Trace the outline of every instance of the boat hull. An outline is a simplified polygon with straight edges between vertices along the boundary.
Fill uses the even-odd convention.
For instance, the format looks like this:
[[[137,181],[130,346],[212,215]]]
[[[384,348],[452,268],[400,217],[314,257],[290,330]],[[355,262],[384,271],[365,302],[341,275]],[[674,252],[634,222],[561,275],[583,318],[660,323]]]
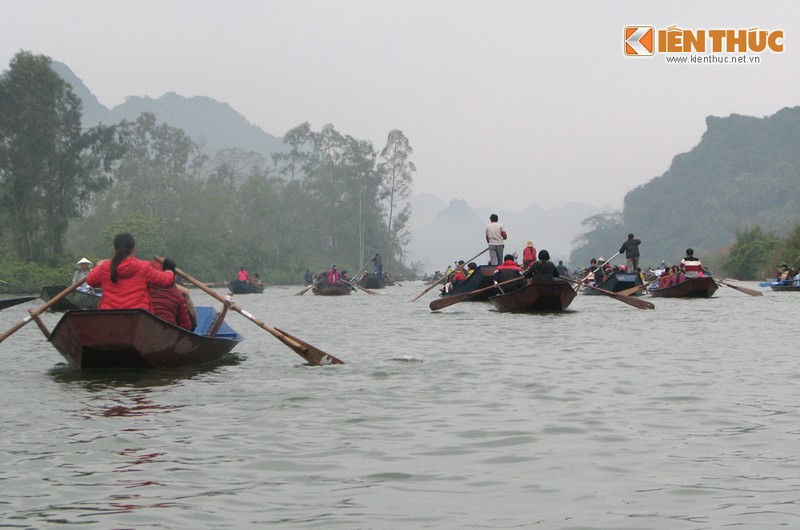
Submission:
[[[614,272],[606,278],[604,282],[596,286],[597,288],[616,293],[627,289],[643,285],[642,279],[638,273]],[[603,293],[594,289],[588,288],[584,288],[582,293],[592,295],[602,295]],[[634,294],[636,295],[644,294],[640,291]]]
[[[33,300],[37,298],[36,296],[23,296],[25,297],[7,298],[0,299],[0,310],[20,304]]]
[[[350,295],[354,290],[348,285],[340,282],[332,284],[324,280],[316,285],[312,290],[313,294],[324,296],[337,296]]]
[[[71,310],[93,309],[97,309],[101,296],[99,293],[93,293],[77,290],[71,292],[48,309],[48,311],[55,312],[63,312]],[[47,302],[66,289],[68,286],[44,286],[39,297],[45,302]]]
[[[800,286],[796,285],[771,285],[770,287],[773,291],[786,292],[800,292]]]
[[[374,273],[364,273],[357,283],[360,287],[368,289],[380,289],[385,288],[386,284],[385,280],[380,276]]]
[[[468,278],[453,288],[446,294],[441,294],[442,297],[462,294],[494,285],[494,273],[497,267],[490,265],[482,265],[477,268]],[[469,297],[466,301],[486,301],[490,297],[498,294],[498,290],[494,288],[476,294]]]
[[[672,298],[709,298],[717,291],[718,286],[713,277],[705,276],[707,277],[685,278],[682,282],[662,288],[655,288],[651,286],[648,290],[653,297]]]
[[[229,290],[233,294],[256,294],[263,293],[264,290],[264,286],[257,286],[247,282],[238,280],[232,280],[228,285]]]
[[[70,365],[83,369],[114,368],[168,368],[198,365],[217,361],[227,354],[243,339],[224,322],[215,338],[204,335],[212,327],[214,310],[209,307],[198,307],[198,327],[195,333],[169,323],[142,309],[98,310],[71,310],[66,312],[53,330],[49,340]]]
[[[517,290],[506,294],[501,294],[490,297],[489,300],[499,312],[511,312],[520,313],[529,312],[562,311],[566,310],[575,298],[577,294],[569,283],[562,281],[532,282]]]

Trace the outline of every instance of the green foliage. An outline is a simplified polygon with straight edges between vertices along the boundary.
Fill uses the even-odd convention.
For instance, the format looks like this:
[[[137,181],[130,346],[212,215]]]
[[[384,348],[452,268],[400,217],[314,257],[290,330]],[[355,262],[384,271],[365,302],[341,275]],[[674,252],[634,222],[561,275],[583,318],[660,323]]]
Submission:
[[[0,283],[0,293],[14,293],[21,292],[38,294],[43,286],[50,285],[68,285],[76,268],[72,259],[68,263],[65,261],[55,266],[44,265],[33,262],[24,262],[11,259],[4,259],[0,264],[0,280],[6,283]]]
[[[167,248],[163,235],[163,224],[159,219],[147,216],[142,213],[132,213],[113,222],[103,230],[102,240],[106,242],[109,258],[113,257],[113,241],[117,234],[126,232],[133,235],[136,243],[136,255],[139,259],[150,260],[156,256],[173,257],[168,255]]]
[[[736,242],[730,249],[727,261],[723,265],[728,274],[742,280],[755,280],[762,276],[762,272],[770,259],[771,252],[780,244],[781,240],[773,234],[765,233],[758,225],[749,230],[736,230]]]
[[[9,70],[0,80],[0,181],[1,227],[7,227],[12,235],[14,254],[22,260],[56,265],[64,254],[64,236],[69,220],[78,216],[87,204],[91,194],[109,183],[106,174],[120,153],[113,140],[113,129],[98,127],[84,132],[81,128],[81,102],[64,81],[50,68],[51,60],[44,56],[36,56],[28,52],[19,52],[11,61]]]

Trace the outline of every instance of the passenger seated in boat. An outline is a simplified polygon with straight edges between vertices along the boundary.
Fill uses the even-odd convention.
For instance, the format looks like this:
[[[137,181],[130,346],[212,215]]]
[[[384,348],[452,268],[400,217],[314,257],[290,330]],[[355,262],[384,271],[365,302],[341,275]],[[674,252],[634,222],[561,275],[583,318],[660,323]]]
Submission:
[[[132,235],[128,233],[119,233],[114,240],[114,257],[110,260],[103,260],[93,269],[86,278],[86,283],[92,287],[104,289],[98,307],[100,309],[133,309],[140,308],[152,312],[152,304],[149,290],[149,286],[169,287],[175,283],[174,262],[168,259],[164,260],[166,271],[157,271],[146,261],[141,260],[135,257],[136,247],[135,241]],[[166,267],[171,263],[171,268]]]
[[[248,271],[242,266],[239,271],[237,275],[237,280],[249,283],[251,283],[251,279]]]
[[[467,266],[466,276],[468,278],[476,271],[478,267],[476,263],[474,262],[470,262]]]
[[[514,261],[514,256],[510,254],[505,254],[503,263],[497,266],[493,275],[495,284],[499,284],[519,277],[519,281],[514,282],[498,287],[502,293],[510,292],[521,288],[524,284],[521,267]]]
[[[681,260],[680,269],[682,270],[686,277],[701,277],[705,276],[700,259],[694,256],[692,247],[691,248],[686,249],[686,256]]]
[[[171,285],[173,286],[165,287],[149,286],[152,308],[152,312],[161,319],[191,331],[195,329],[197,322],[196,310],[193,318],[189,303],[194,310],[194,306],[188,293],[188,288],[184,293],[176,284]],[[174,270],[175,263],[170,260],[164,260],[164,266],[153,258],[150,263],[153,268],[158,271],[163,271],[165,266],[168,270]]]
[[[328,283],[333,284],[338,283],[341,277],[339,272],[337,269],[335,264],[332,264],[331,268],[327,271],[327,279]]]
[[[264,285],[263,281],[260,278],[260,274],[256,273],[253,280],[252,279],[252,284],[257,287],[263,287]]]
[[[548,251],[543,249],[544,250],[539,251],[538,258],[529,269],[525,271],[525,277],[531,278],[533,282],[553,281],[560,276],[560,274],[557,268],[550,260],[550,256]]]
[[[464,271],[464,261],[460,259],[456,264],[455,270],[451,274],[448,281],[445,284],[442,290],[442,293],[445,294],[449,293],[453,288],[460,284],[467,279],[467,275]]]

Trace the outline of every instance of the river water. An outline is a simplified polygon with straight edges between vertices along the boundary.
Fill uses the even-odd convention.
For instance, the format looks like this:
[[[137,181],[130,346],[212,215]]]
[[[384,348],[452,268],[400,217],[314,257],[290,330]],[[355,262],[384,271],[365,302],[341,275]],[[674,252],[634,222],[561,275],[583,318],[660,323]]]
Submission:
[[[800,371],[797,322],[800,293],[772,293],[756,298],[723,286],[711,300],[650,299],[657,309],[644,311],[603,296],[578,296],[567,313],[539,315],[498,314],[489,303],[460,303],[433,314],[427,307],[436,291],[410,303],[425,288],[421,282],[405,282],[370,295],[361,292],[345,297],[294,296],[302,288],[270,287],[261,295],[238,295],[239,304],[258,317],[346,361],[342,366],[309,367],[290,349],[235,312],[227,321],[246,337],[226,362],[200,370],[83,373],[69,368],[32,323],[1,343],[0,526],[12,528],[256,528],[274,525],[289,528],[457,528],[658,529],[742,527],[800,527]],[[36,302],[0,311],[0,332],[18,321]],[[194,292],[197,305],[219,305],[205,293]],[[47,313],[43,318],[52,330],[60,315]]]

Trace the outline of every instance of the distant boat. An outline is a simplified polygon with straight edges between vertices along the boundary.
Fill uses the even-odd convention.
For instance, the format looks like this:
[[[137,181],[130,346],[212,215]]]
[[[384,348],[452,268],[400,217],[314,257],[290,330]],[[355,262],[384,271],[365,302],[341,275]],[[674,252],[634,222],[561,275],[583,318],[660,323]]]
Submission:
[[[170,368],[203,364],[218,361],[244,339],[223,321],[214,337],[208,335],[213,328],[216,313],[212,307],[197,306],[198,324],[194,332],[169,323],[142,309],[96,310],[71,310],[64,314],[50,335],[49,341],[73,367],[98,369],[123,368]]]
[[[356,282],[360,287],[368,289],[380,289],[384,288],[387,284],[386,280],[381,276],[377,274],[373,273],[364,273]]]
[[[69,310],[86,309],[97,309],[101,296],[100,292],[91,292],[75,290],[49,308],[48,311],[55,312],[64,312]],[[40,297],[43,301],[47,302],[66,289],[66,286],[60,285],[56,286],[43,286]]]
[[[30,301],[39,297],[35,296],[22,296],[24,297],[6,298],[0,298],[0,310]]]
[[[489,301],[501,312],[523,313],[528,312],[563,311],[567,309],[577,295],[576,290],[567,281],[553,281],[531,282],[519,289],[505,294],[500,294],[490,297]]]
[[[775,280],[769,280],[758,284],[762,287],[770,287],[772,291],[787,292],[795,292],[800,291],[800,285],[797,285],[794,280],[779,281]]]
[[[455,286],[446,294],[442,293],[441,297],[462,294],[492,286],[494,283],[494,273],[497,267],[493,265],[480,265],[468,278]],[[465,301],[485,301],[498,293],[497,289],[488,289],[470,297]]]
[[[713,277],[707,276],[702,277],[683,277],[681,282],[670,284],[665,287],[656,287],[657,283],[649,287],[650,294],[655,297],[672,298],[709,298],[717,291],[718,286]]]
[[[327,279],[322,279],[312,289],[313,294],[324,296],[336,296],[349,295],[353,292],[354,288],[350,285],[341,281],[332,284],[327,281]]]
[[[236,280],[232,280],[228,285],[229,290],[233,294],[254,294],[263,293],[264,289],[264,285],[258,286],[246,281]]]
[[[596,285],[597,288],[616,293],[630,288],[643,285],[640,275],[636,273],[620,272],[616,271],[608,275],[602,283]],[[603,293],[594,289],[584,287],[582,293],[592,295],[602,295]],[[644,294],[640,291],[636,293],[636,295]]]

